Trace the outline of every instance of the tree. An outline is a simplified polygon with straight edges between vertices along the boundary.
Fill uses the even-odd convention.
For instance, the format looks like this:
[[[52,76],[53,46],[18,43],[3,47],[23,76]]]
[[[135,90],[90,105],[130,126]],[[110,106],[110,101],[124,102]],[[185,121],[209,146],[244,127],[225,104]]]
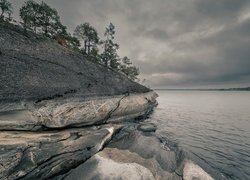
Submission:
[[[133,81],[139,78],[136,77],[139,75],[139,68],[138,68],[134,66],[130,66],[127,68],[128,74],[127,75],[129,79],[133,80]]]
[[[12,6],[10,2],[7,1],[9,0],[0,0],[0,7],[1,9],[0,20],[4,20],[5,15],[8,15],[9,18],[9,20],[12,13]]]
[[[66,31],[66,27],[61,24],[60,18],[56,10],[52,8],[48,5],[46,3],[42,2],[40,4],[32,0],[29,0],[25,2],[25,4],[21,7],[20,12],[20,16],[23,21],[23,25],[25,30],[28,29],[32,30],[36,33],[40,33],[52,38],[56,37],[57,35]]]
[[[128,78],[132,80],[136,80],[138,75],[139,75],[139,69],[137,67],[133,66],[131,61],[130,60],[126,55],[122,60],[122,64],[120,66],[120,71],[125,74]]]
[[[107,67],[109,66],[113,69],[118,69],[120,62],[119,64],[120,59],[117,53],[118,48],[119,50],[119,46],[118,44],[113,42],[115,33],[115,27],[111,22],[108,27],[107,27],[105,32],[104,35],[106,38],[102,43],[104,46],[104,50],[101,56],[102,58],[102,60]]]
[[[40,10],[40,5],[32,0],[29,0],[24,3],[25,4],[21,7],[20,12],[20,16],[23,21],[23,23],[22,23],[25,30],[26,31],[27,29],[32,30],[36,33],[39,26]]]
[[[98,42],[99,44],[99,39],[98,34],[94,27],[93,27],[88,23],[83,23],[85,24],[78,25],[75,30],[74,33],[75,36],[79,38],[79,39],[84,41],[84,53],[88,55],[91,55],[91,52],[95,51],[97,48]]]
[[[132,63],[128,57],[126,56],[122,59],[122,62],[125,66],[129,66],[133,64]]]
[[[66,27],[61,24],[60,18],[56,9],[51,8],[50,6],[43,2],[40,4],[39,13],[39,17],[38,21],[40,26],[41,26],[42,32],[43,32],[45,36],[54,37],[58,34],[61,33],[66,30]]]
[[[62,36],[65,40],[67,45],[70,49],[79,50],[80,45],[81,46],[80,42],[77,38],[73,36],[69,33],[65,32],[64,34],[61,34],[61,38]]]

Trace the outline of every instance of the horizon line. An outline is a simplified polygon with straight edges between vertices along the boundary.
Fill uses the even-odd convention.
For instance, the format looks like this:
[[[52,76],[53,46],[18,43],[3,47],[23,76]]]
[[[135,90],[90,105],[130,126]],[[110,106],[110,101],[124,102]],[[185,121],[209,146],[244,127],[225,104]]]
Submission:
[[[229,90],[233,91],[231,90],[239,90],[237,91],[242,90],[246,90],[250,91],[250,85],[249,87],[245,87],[231,88],[151,88],[154,90],[201,90],[199,91],[204,90],[214,91],[218,90],[217,91]]]

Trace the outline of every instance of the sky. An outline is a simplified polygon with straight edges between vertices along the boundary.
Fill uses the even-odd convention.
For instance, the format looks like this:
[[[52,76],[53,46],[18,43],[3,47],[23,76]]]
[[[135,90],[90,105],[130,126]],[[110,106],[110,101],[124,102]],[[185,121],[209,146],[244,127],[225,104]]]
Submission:
[[[139,67],[141,83],[152,88],[216,88],[241,87],[250,86],[250,0],[43,0],[52,7],[58,10],[62,23],[67,26],[69,31],[73,32],[76,26],[81,23],[88,22],[97,29],[98,33],[102,37],[106,26],[111,22],[116,26],[116,41],[120,46],[119,53],[121,57],[128,56],[135,65]],[[14,16],[17,20],[19,9],[24,1],[22,0],[10,0],[14,9]]]

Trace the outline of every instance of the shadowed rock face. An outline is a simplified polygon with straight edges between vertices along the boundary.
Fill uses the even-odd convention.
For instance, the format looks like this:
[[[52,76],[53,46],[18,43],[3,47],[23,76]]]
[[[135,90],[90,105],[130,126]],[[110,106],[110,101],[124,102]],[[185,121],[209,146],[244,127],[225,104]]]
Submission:
[[[30,99],[38,101],[39,100],[65,96],[89,97],[98,96],[120,95],[126,93],[144,93],[150,91],[149,89],[137,83],[131,81],[124,76],[116,72],[101,65],[87,61],[85,57],[73,51],[59,45],[56,41],[47,39],[31,33],[24,34],[22,29],[8,25],[9,27],[0,23],[0,96],[0,100],[13,100],[17,101]]]

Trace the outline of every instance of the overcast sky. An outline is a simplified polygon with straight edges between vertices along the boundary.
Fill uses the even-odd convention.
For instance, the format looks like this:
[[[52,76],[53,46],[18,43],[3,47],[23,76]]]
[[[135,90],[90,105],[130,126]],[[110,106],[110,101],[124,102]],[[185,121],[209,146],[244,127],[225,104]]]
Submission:
[[[227,87],[250,86],[250,0],[45,0],[46,3],[57,9],[61,17],[62,22],[72,32],[77,25],[84,22],[90,22],[98,31],[101,36],[106,26],[111,22],[115,25],[117,30],[116,39],[120,47],[120,56],[128,56],[140,69],[142,79],[146,79],[145,84],[155,88],[188,88]],[[17,18],[19,9],[24,0],[11,0],[15,11],[15,17]]]

